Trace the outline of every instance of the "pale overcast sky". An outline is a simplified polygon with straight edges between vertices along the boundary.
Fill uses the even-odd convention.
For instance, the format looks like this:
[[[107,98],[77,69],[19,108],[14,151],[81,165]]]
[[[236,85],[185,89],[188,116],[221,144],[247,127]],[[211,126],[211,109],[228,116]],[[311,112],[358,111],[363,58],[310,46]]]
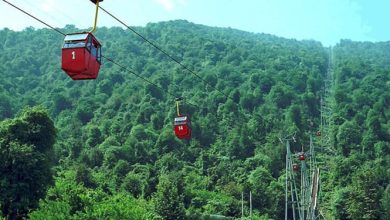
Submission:
[[[390,0],[105,0],[101,4],[104,8],[120,18],[131,26],[143,26],[150,22],[164,21],[178,19],[185,19],[192,22],[211,26],[230,27],[246,31],[258,33],[268,33],[287,38],[304,39],[312,39],[320,41],[326,46],[335,44],[341,39],[351,39],[357,41],[390,41]],[[88,0],[7,0],[31,13],[52,25],[56,27],[63,27],[67,24],[73,24],[81,28],[87,28],[92,26],[94,10],[93,4]],[[21,30],[27,26],[39,27],[43,26],[5,3],[4,1],[0,1],[0,29],[7,27],[14,30]],[[100,11],[99,26],[121,26],[104,13]]]

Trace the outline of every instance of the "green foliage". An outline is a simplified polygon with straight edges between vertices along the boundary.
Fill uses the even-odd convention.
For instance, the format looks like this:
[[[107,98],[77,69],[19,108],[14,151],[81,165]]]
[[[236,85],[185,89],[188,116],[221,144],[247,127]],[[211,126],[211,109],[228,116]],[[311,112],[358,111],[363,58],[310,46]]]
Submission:
[[[157,191],[153,199],[154,209],[163,219],[172,220],[180,219],[184,219],[185,215],[185,211],[182,197],[178,191],[177,182],[172,181],[171,176],[163,174],[159,178],[159,183],[157,187]]]
[[[153,213],[146,202],[141,199],[136,199],[129,195],[124,193],[115,193],[113,196],[105,193],[99,189],[94,190],[86,188],[81,184],[77,184],[77,174],[73,172],[66,172],[61,174],[61,177],[57,178],[55,186],[49,189],[46,199],[40,202],[39,209],[30,213],[29,216],[30,219],[109,219],[158,219],[156,214]]]
[[[20,218],[26,215],[29,210],[37,207],[39,199],[44,196],[47,188],[52,181],[52,172],[51,172],[53,152],[53,146],[56,134],[53,123],[42,108],[25,109],[18,118],[6,120],[0,123],[0,185],[0,207],[3,214],[9,219],[13,219]]]
[[[380,203],[378,202],[383,194],[383,188],[381,187],[382,177],[376,168],[366,166],[361,169],[359,169],[353,177],[351,185],[349,186],[351,190],[349,193],[349,198],[347,202],[347,210],[349,215],[349,219],[380,219]]]
[[[343,188],[341,189],[336,189],[334,192],[334,194],[332,200],[333,200],[332,205],[332,212],[333,210],[332,216],[337,219],[348,219],[347,210],[344,208],[347,207],[347,197],[348,193],[347,188]]]
[[[96,184],[91,174],[91,172],[85,165],[81,164],[80,166],[77,166],[75,176],[75,180],[78,184],[82,184],[84,186],[88,188],[92,188],[96,187]]]
[[[75,219],[113,219],[137,219],[141,220],[158,219],[156,215],[147,211],[148,207],[144,200],[137,200],[130,196],[126,194],[117,194],[117,195],[109,197],[105,200],[99,202],[95,202],[92,206],[87,208],[84,213],[78,215]]]
[[[248,178],[248,182],[251,192],[252,190],[253,205],[261,213],[268,213],[276,219],[282,217],[281,214],[283,213],[279,208],[282,203],[283,193],[283,185],[277,182],[272,176],[269,170],[261,166],[252,171]]]
[[[144,180],[140,174],[131,173],[130,171],[123,180],[121,187],[124,190],[130,193],[136,198],[137,198],[141,197],[144,193],[146,185],[146,181]]]
[[[91,127],[88,131],[87,135],[88,137],[86,144],[91,147],[95,147],[96,146],[102,142],[102,135],[100,129],[97,127]]]
[[[333,118],[334,123],[332,136],[337,151],[339,155],[328,159],[331,168],[329,171],[330,181],[324,182],[325,188],[330,187],[325,193],[333,193],[333,198],[328,197],[329,203],[332,208],[332,217],[338,219],[388,219],[388,214],[383,207],[387,200],[386,188],[389,184],[390,174],[386,168],[390,165],[388,148],[389,138],[389,97],[390,87],[386,84],[390,79],[388,73],[390,69],[389,60],[387,55],[390,47],[389,43],[358,43],[343,39],[334,49],[335,64],[334,71],[335,84]]]
[[[240,207],[239,201],[224,193],[220,192],[212,192],[205,190],[193,190],[190,194],[192,199],[191,200],[191,208],[198,210],[202,210],[206,214],[212,215],[213,213],[214,215],[233,216],[238,217],[240,213],[239,207]]]
[[[58,114],[62,111],[68,109],[70,109],[72,107],[72,103],[70,99],[61,94],[62,95],[55,96],[53,101],[54,103],[54,114]]]
[[[390,218],[390,210],[388,208],[390,205],[390,184],[388,184],[383,194],[383,196],[381,202],[381,210],[383,214],[382,213],[382,218],[385,219],[386,219]]]
[[[285,150],[279,141],[280,135],[296,133],[297,142],[291,145],[294,151],[308,144],[307,132],[317,130],[320,125],[320,107],[328,61],[328,49],[317,42],[289,40],[269,35],[248,33],[228,28],[212,28],[180,20],[149,25],[135,28],[221,91],[231,97],[227,99],[223,94],[206,85],[195,76],[173,64],[163,55],[135,36],[127,34],[122,28],[98,28],[96,35],[104,46],[104,54],[163,88],[163,92],[109,62],[104,62],[98,79],[93,81],[71,81],[60,68],[60,49],[63,36],[49,30],[29,28],[23,31],[0,30],[0,73],[0,121],[18,114],[17,110],[29,106],[41,105],[46,107],[57,129],[57,140],[52,122],[41,111],[21,112],[18,119],[1,121],[0,148],[10,154],[0,153],[0,161],[17,161],[23,171],[23,177],[31,181],[42,180],[42,189],[23,194],[34,199],[13,204],[24,210],[23,217],[28,209],[37,207],[39,198],[43,198],[50,179],[51,159],[57,159],[55,184],[41,201],[38,209],[30,213],[30,218],[41,219],[135,219],[172,218],[217,219],[240,217],[241,192],[247,198],[250,190],[253,194],[255,219],[283,219],[283,181]],[[334,85],[329,96],[333,109],[330,139],[337,155],[330,156],[319,151],[320,162],[327,168],[323,172],[321,207],[329,219],[368,218],[387,219],[389,172],[378,168],[389,167],[390,116],[389,43],[359,43],[343,40],[334,49]],[[193,138],[189,141],[178,140],[173,133],[173,119],[176,114],[174,99],[182,95],[186,101],[182,103],[181,112],[192,117]],[[1,187],[0,203],[4,217],[9,217],[3,202],[18,194],[16,190],[6,191]],[[73,26],[67,26],[62,30],[67,33],[81,31]],[[249,204],[245,200],[245,214]],[[369,179],[363,179],[365,171]],[[379,193],[371,193],[370,188]]]
[[[359,145],[358,145],[361,141],[361,133],[359,127],[356,123],[349,121],[345,121],[340,127],[339,125],[339,130],[337,134],[337,141],[340,151],[341,152],[343,156],[349,156],[352,151],[360,150],[359,149]]]
[[[294,96],[294,92],[284,84],[275,84],[277,85],[273,86],[268,97],[269,97],[269,102],[272,103],[276,104],[276,107],[281,108],[283,109],[287,107],[292,103]]]
[[[2,94],[0,94],[0,120],[11,117],[13,113],[12,108],[11,99],[9,97]]]
[[[66,220],[71,219],[70,217],[71,209],[70,205],[66,202],[62,201],[52,201],[48,203],[41,203],[40,208],[38,211],[34,211],[29,214],[29,219],[34,219],[38,220],[42,219],[55,220]]]

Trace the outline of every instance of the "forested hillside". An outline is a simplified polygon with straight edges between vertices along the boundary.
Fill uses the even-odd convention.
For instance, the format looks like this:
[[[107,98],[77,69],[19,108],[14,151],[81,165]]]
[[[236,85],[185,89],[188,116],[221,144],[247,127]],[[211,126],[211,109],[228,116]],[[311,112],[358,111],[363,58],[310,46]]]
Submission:
[[[5,218],[16,219],[27,215],[32,219],[189,219],[233,217],[241,218],[241,200],[243,192],[245,217],[249,215],[249,192],[252,192],[254,219],[284,219],[285,146],[279,138],[294,134],[296,142],[291,143],[294,152],[309,144],[309,135],[320,129],[321,117],[320,101],[324,92],[323,86],[328,68],[329,52],[319,42],[291,40],[264,34],[254,34],[227,28],[212,28],[179,20],[148,25],[137,30],[207,81],[209,85],[176,64],[132,33],[119,28],[101,28],[95,33],[103,45],[103,54],[159,86],[155,87],[104,59],[98,80],[73,82],[60,68],[60,50],[64,36],[48,29],[26,29],[18,33],[7,29],[0,30],[0,125],[0,153],[4,154],[20,144],[28,150],[15,151],[22,159],[15,160],[16,155],[1,156],[0,207]],[[322,172],[321,214],[327,218],[344,219],[388,219],[390,202],[389,171],[390,95],[390,44],[342,42],[333,49],[334,86],[331,101],[333,123],[331,128],[332,146],[321,146],[319,138],[314,141],[317,147],[335,148],[334,154],[320,151]],[[176,139],[173,132],[173,119],[176,113],[174,99],[180,96],[184,97],[181,112],[191,114],[193,137],[189,142]],[[55,130],[48,130],[46,134],[55,139],[42,149],[39,144],[45,136],[36,134],[54,123]],[[10,181],[15,168],[29,159],[35,162],[23,167],[19,181]],[[31,182],[40,186],[39,193],[16,194],[12,189],[32,190]],[[30,169],[46,177],[45,185],[39,184],[44,178],[22,178]],[[41,120],[21,124],[29,114]],[[67,33],[79,31],[72,25],[61,30]],[[20,128],[28,129],[19,136],[14,134]]]
[[[327,195],[330,205],[326,208],[332,210],[330,216],[337,219],[390,219],[390,204],[390,108],[390,43],[359,43],[346,40],[342,40],[334,49],[334,78],[332,118],[334,124],[332,128],[332,142],[337,153],[330,159],[329,170],[326,175],[330,179],[326,180]]]

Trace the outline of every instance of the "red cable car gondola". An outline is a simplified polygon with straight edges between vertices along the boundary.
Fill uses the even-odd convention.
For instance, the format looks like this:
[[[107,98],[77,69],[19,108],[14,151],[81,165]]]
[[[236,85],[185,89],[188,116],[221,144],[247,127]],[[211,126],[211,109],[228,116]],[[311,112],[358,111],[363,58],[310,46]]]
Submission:
[[[304,152],[301,152],[298,157],[299,160],[301,161],[305,160],[305,156]]]
[[[101,45],[93,35],[92,33],[76,33],[74,34],[70,34],[65,36],[64,44],[62,50],[62,63],[61,68],[74,80],[78,80],[95,79],[97,78],[101,63]]]
[[[190,139],[191,137],[191,129],[190,120],[188,115],[181,115],[177,117],[175,117],[174,123],[174,127],[175,135],[180,139]]]
[[[190,117],[187,115],[181,115],[179,109],[179,104],[181,99],[182,101],[182,98],[176,98],[177,117],[175,117],[174,122],[174,131],[177,138],[182,139],[190,139],[191,137],[192,129],[191,131],[191,126]]]
[[[62,48],[62,59],[61,68],[74,80],[79,80],[96,79],[98,75],[101,63],[101,59],[102,55],[101,50],[101,45],[92,33],[96,30],[97,19],[98,15],[99,3],[104,0],[91,0],[92,3],[96,4],[96,8],[94,26],[90,32],[76,33],[66,35],[64,40],[64,44]]]

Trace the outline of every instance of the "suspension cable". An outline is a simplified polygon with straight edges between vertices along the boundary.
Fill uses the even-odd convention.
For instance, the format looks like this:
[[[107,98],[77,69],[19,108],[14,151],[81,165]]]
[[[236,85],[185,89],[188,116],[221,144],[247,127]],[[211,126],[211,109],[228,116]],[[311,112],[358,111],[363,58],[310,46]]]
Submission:
[[[67,35],[58,29],[52,26],[43,21],[29,13],[22,9],[11,3],[6,0],[2,0],[6,3],[22,12],[27,15],[33,18],[43,24],[52,29],[58,33],[63,35],[63,36]]]
[[[159,89],[163,92],[165,92],[170,95],[174,97],[178,97],[176,95],[169,91],[164,90],[163,88],[155,83],[154,83],[148,79],[144,77],[132,70],[124,66],[113,60],[113,59],[102,55],[102,57],[106,59],[108,61],[119,67],[125,71],[130,73],[141,79],[146,82],[154,86]],[[197,108],[198,108],[198,106],[189,102],[185,100],[184,101],[185,103],[193,106]]]
[[[176,63],[185,70],[186,70],[197,77],[198,78],[204,83],[212,88],[217,91],[224,95],[227,99],[229,99],[234,100],[230,97],[224,92],[220,90],[211,84],[206,80],[204,79],[195,72],[182,63],[160,47],[154,43],[149,40],[138,32],[133,28],[132,28],[117,17],[112,14],[102,7],[100,6],[98,7],[114,19],[116,20],[128,29],[141,38],[146,42],[165,55],[169,58],[174,62]]]
[[[115,61],[111,58],[105,56],[101,56],[104,58],[108,61],[119,67],[127,72],[132,74],[146,82],[154,86],[164,92],[174,97],[178,97],[176,95],[171,92],[165,90],[160,86],[155,83],[151,82],[151,81],[132,70],[122,65]],[[41,23],[60,34],[64,36],[66,36],[66,34],[60,30],[52,26],[28,12],[15,5],[11,3],[6,0],[3,0],[3,1],[11,6],[27,15],[32,18]],[[189,102],[185,100],[183,100],[185,103],[193,106],[197,108],[198,108],[198,106]]]

